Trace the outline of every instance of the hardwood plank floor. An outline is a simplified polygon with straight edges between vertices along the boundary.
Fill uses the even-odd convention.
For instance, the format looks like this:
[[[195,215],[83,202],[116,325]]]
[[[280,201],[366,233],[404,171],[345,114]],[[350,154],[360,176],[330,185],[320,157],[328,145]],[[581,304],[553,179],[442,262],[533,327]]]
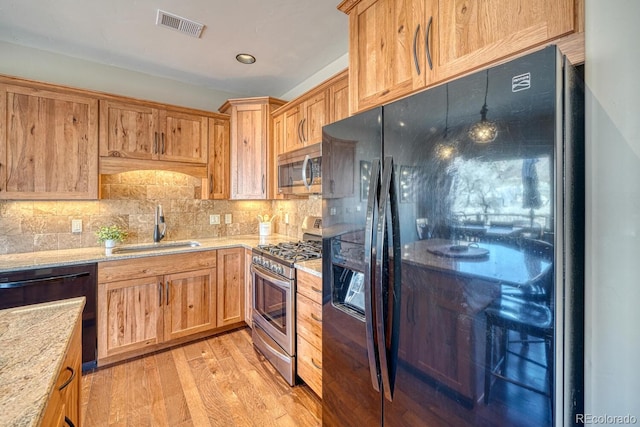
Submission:
[[[82,411],[83,425],[92,427],[111,426],[153,427],[158,426],[279,426],[321,426],[321,400],[305,384],[291,388],[265,358],[253,348],[249,328],[234,331],[87,373],[82,377]]]

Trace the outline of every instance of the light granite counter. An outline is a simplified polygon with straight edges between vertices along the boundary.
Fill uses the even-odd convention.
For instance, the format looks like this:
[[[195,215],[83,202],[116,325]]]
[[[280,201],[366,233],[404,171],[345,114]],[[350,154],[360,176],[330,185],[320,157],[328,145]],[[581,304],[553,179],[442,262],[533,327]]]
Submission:
[[[39,425],[46,408],[48,400],[64,361],[65,354],[77,320],[81,316],[85,301],[84,297],[2,310],[0,310],[0,426],[34,426]]]
[[[314,259],[316,260],[298,262],[295,264],[296,268],[318,277],[322,277],[322,259]]]
[[[200,242],[200,246],[188,247],[167,248],[160,250],[155,250],[117,253],[107,256],[103,247],[82,248],[0,255],[0,274],[19,270],[54,267],[79,264],[110,261],[124,259],[164,255],[187,252],[192,252],[221,249],[241,246],[250,249],[260,244],[276,244],[293,240],[285,235],[274,234],[264,237],[253,235],[242,235],[216,238],[194,239],[190,240]],[[321,259],[298,262],[294,266],[311,274],[321,277],[322,273],[322,263]],[[120,245],[124,247],[141,245]],[[177,243],[178,241],[160,243]]]
[[[105,256],[105,249],[101,247],[71,249],[47,251],[0,255],[0,273],[28,269],[108,261],[187,252],[191,252],[220,249],[241,246],[249,249],[261,244],[274,244],[293,240],[285,235],[274,234],[266,237],[262,237],[255,235],[244,235],[215,238],[191,239],[200,242],[200,246],[165,249],[158,251],[149,251],[118,253],[109,256]],[[138,245],[121,245],[125,246],[140,246]]]

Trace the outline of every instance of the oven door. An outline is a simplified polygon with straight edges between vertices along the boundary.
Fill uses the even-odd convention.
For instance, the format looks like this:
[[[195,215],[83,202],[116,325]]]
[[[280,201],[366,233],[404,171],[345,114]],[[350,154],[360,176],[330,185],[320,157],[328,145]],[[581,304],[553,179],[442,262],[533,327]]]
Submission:
[[[295,338],[294,321],[295,305],[293,281],[279,277],[270,271],[256,264],[251,264],[254,288],[253,305],[253,319],[290,357],[295,355]]]

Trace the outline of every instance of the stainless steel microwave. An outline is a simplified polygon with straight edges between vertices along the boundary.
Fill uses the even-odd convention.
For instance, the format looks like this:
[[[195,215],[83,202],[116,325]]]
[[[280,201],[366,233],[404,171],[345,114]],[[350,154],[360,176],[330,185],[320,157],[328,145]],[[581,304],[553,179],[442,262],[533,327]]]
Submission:
[[[321,194],[322,189],[321,172],[321,142],[278,155],[278,192],[281,194],[306,195],[313,194]]]

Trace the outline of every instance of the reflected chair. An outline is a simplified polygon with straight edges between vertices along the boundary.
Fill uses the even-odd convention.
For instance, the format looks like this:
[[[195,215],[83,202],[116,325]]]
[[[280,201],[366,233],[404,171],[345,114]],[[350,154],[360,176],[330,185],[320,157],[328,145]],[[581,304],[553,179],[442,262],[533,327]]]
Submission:
[[[492,384],[494,379],[508,382],[534,392],[548,396],[553,410],[553,353],[554,327],[553,304],[553,245],[537,240],[523,242],[523,251],[530,259],[529,274],[534,278],[527,288],[513,288],[511,293],[507,292],[508,288],[504,286],[502,295],[485,309],[487,342],[486,343],[484,402],[488,405]],[[540,389],[525,380],[532,378],[510,376],[508,368],[508,355],[514,355],[529,363],[540,366],[544,369],[547,389]],[[543,344],[545,358],[543,362],[528,357],[528,343],[539,342]],[[509,346],[518,341],[521,345],[518,352],[513,351]],[[519,334],[521,339],[517,341],[510,340],[511,332]],[[499,347],[495,343],[496,338],[500,338]],[[530,368],[524,372],[531,372]]]

